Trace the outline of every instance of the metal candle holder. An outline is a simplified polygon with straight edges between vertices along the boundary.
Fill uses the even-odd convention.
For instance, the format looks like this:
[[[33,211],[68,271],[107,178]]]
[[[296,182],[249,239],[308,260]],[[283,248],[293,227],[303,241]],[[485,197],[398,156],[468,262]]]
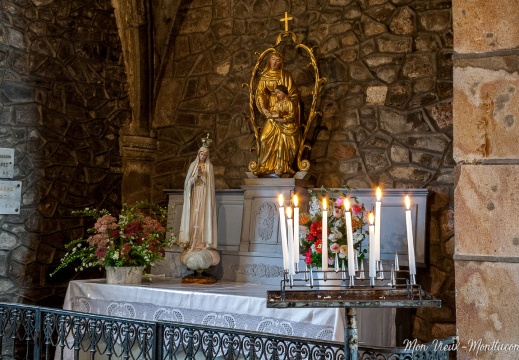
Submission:
[[[377,266],[376,277],[366,277],[364,269],[356,270],[353,275],[348,272],[343,264],[341,268],[337,267],[332,270],[323,270],[315,269],[307,264],[304,270],[300,270],[298,265],[295,268],[295,275],[290,275],[288,271],[284,270],[284,278],[281,283],[282,290],[303,287],[308,287],[312,289],[315,287],[324,286],[327,288],[334,287],[338,289],[352,288],[383,287],[394,287],[398,284],[416,285],[416,278],[414,274],[409,274],[409,270],[395,270],[394,265],[391,266],[391,270],[387,271],[383,270],[382,265]],[[321,284],[321,281],[327,282],[329,280],[342,280],[341,285],[331,284]],[[389,279],[389,282],[385,283],[385,279]],[[320,281],[316,286],[316,280]],[[333,273],[334,277],[330,276]]]
[[[366,277],[363,269],[356,270],[354,274],[349,274],[344,266],[327,271],[317,270],[308,265],[303,271],[296,267],[295,275],[289,275],[288,271],[284,271],[284,277],[281,281],[280,291],[267,291],[267,308],[292,308],[303,307],[324,308],[328,307],[345,308],[346,317],[344,347],[345,360],[358,360],[358,335],[356,313],[356,308],[407,308],[430,307],[441,307],[441,301],[426,293],[416,282],[415,275],[406,270],[395,269],[396,264],[391,266],[391,270],[387,271],[382,270],[382,266],[377,266],[376,277]],[[339,282],[327,284],[332,273]]]

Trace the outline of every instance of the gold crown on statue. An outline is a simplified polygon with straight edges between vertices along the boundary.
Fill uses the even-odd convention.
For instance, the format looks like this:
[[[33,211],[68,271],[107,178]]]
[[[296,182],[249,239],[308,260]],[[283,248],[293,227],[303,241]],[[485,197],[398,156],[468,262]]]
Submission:
[[[210,134],[208,132],[205,138],[202,138],[202,143],[203,147],[209,148],[209,146],[213,141],[213,140],[209,138]]]

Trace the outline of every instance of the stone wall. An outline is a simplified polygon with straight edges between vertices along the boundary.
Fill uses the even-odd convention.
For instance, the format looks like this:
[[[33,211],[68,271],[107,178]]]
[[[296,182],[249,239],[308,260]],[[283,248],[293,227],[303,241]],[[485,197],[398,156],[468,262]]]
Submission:
[[[175,23],[175,36],[168,51],[164,49],[161,54],[172,54],[159,64],[166,69],[159,78],[153,120],[159,147],[153,175],[154,199],[161,199],[165,188],[182,188],[188,164],[194,159],[202,136],[209,132],[216,141],[211,153],[218,188],[240,188],[249,162],[257,155],[250,151],[254,138],[248,119],[248,90],[241,85],[249,82],[258,53],[274,45],[277,34],[284,29],[280,20],[286,10],[294,19],[288,26],[304,44],[314,48],[321,74],[327,78],[319,105],[323,115],[311,132],[311,171],[317,186],[370,188],[378,184],[386,188],[427,188],[431,190],[428,239],[429,270],[421,270],[420,279],[426,290],[444,301],[441,309],[419,309],[415,318],[415,336],[423,340],[454,334],[453,206],[454,163],[452,157],[452,68],[453,36],[451,24],[451,1],[395,0],[265,1],[247,2],[226,0],[181,2],[177,14],[155,14],[154,18],[166,24]],[[296,54],[288,52],[286,67],[294,73],[308,111],[310,90],[301,63],[296,61]],[[169,38],[160,32],[155,37],[160,39]],[[156,30],[166,26],[155,25]]]
[[[429,292],[443,300],[443,308],[418,310],[415,319],[415,336],[423,340],[454,334],[453,228],[452,91],[452,37],[450,0],[387,0],[271,1],[205,0],[151,1],[154,68],[147,71],[154,75],[150,100],[143,95],[142,89],[133,89],[134,100],[142,111],[130,115],[127,84],[113,12],[108,1],[20,0],[4,1],[0,44],[2,105],[1,136],[6,146],[16,148],[16,180],[24,181],[22,216],[0,216],[0,293],[4,300],[58,305],[72,270],[49,282],[49,265],[61,258],[64,243],[82,234],[83,228],[69,210],[89,205],[115,209],[121,201],[120,190],[122,179],[128,184],[137,178],[132,171],[123,179],[122,159],[118,145],[120,130],[134,115],[135,125],[147,130],[144,108],[150,107],[153,132],[138,133],[138,147],[146,150],[144,161],[153,165],[137,173],[150,176],[154,201],[164,201],[163,189],[181,188],[189,162],[193,160],[202,134],[210,132],[216,143],[211,152],[218,189],[240,188],[249,161],[256,158],[250,151],[254,139],[248,120],[248,92],[241,84],[248,83],[259,52],[273,45],[277,34],[284,28],[279,20],[286,10],[294,19],[289,25],[301,42],[315,48],[321,75],[327,78],[319,105],[323,115],[311,131],[311,172],[318,186],[339,187],[347,184],[357,188],[372,187],[378,183],[387,188],[428,188],[431,192],[429,214],[429,270],[420,270],[419,280]],[[133,46],[122,30],[128,54],[126,69],[142,69],[127,63],[141,58],[130,51],[143,51],[144,46]],[[297,77],[308,110],[310,77]],[[119,21],[131,18],[140,35],[147,19],[122,15]],[[128,2],[127,11],[145,11],[141,1]],[[289,61],[286,65],[296,73],[303,63]],[[140,179],[132,188],[143,188],[149,184]],[[142,161],[141,151],[130,155]],[[133,86],[140,87],[134,73]]]
[[[456,240],[455,255],[457,307],[457,323],[461,346],[457,359],[517,359],[517,349],[506,352],[499,346],[516,344],[519,325],[515,300],[518,292],[519,232],[517,220],[519,167],[518,128],[516,124],[519,100],[519,33],[516,22],[519,11],[516,1],[511,0],[466,2],[457,0],[453,6],[453,23],[456,34],[455,47],[454,75],[455,119],[454,156],[457,163],[456,192]],[[477,352],[468,345],[479,342],[479,350],[495,344],[494,349]]]
[[[66,270],[54,280],[47,276],[64,253],[63,245],[84,232],[81,222],[70,214],[71,210],[96,205],[116,209],[120,206],[121,158],[118,145],[119,129],[131,119],[119,39],[112,10],[109,1],[27,0],[3,0],[0,30],[0,147],[15,148],[15,179],[22,182],[22,206],[20,215],[0,215],[0,301],[22,302],[61,307],[65,288],[74,270]]]

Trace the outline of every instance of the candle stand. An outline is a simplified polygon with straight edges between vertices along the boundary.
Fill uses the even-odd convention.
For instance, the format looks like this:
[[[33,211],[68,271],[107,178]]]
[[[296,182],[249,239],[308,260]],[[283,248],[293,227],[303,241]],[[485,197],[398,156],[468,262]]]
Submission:
[[[369,278],[364,278],[362,271],[356,271],[354,276],[350,277],[346,270],[330,270],[326,271],[316,270],[308,267],[302,271],[296,271],[296,275],[290,275],[286,272],[279,291],[267,291],[267,308],[296,308],[300,307],[321,308],[329,307],[340,308],[345,308],[346,317],[344,347],[345,360],[358,360],[358,334],[356,314],[356,308],[402,308],[441,307],[441,300],[436,299],[422,289],[420,285],[415,284],[414,277],[409,276],[409,272],[402,270],[391,270],[387,278],[383,271],[379,271],[375,282]],[[333,275],[340,278],[332,279]],[[405,274],[409,278],[403,278]]]

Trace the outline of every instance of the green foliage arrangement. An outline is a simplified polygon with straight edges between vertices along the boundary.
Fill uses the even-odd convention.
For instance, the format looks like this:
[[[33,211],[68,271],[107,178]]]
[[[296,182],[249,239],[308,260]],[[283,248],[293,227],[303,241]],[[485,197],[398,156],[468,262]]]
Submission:
[[[131,206],[124,203],[119,218],[113,216],[106,210],[98,210],[87,208],[73,212],[74,215],[91,217],[96,219],[95,225],[87,230],[89,237],[76,239],[65,245],[67,252],[59,265],[49,276],[55,275],[58,271],[76,262],[75,271],[81,271],[87,268],[98,267],[120,267],[127,266],[131,267],[152,266],[158,261],[164,259],[166,248],[171,246],[175,240],[174,236],[166,237],[166,229],[163,225],[167,219],[167,209],[145,201],[140,201]]]

